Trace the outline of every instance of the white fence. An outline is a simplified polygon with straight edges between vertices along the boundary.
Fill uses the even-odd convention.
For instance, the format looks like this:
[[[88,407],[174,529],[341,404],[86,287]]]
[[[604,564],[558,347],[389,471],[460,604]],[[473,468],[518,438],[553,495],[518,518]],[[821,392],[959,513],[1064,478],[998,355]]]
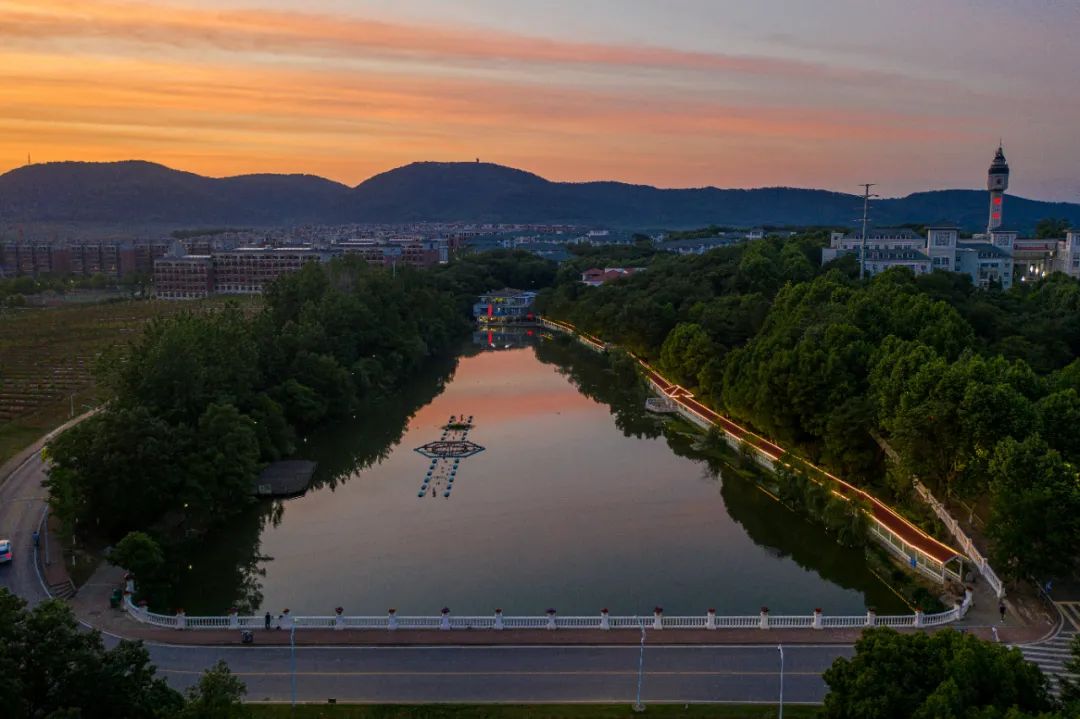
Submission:
[[[944,523],[967,556],[976,566],[983,577],[999,599],[1004,596],[1005,591],[1003,584],[994,571],[987,560],[978,550],[970,538],[942,504],[933,495],[929,489],[916,479],[912,478],[913,485],[917,493],[931,508],[939,519]]]
[[[451,616],[448,612],[435,616],[397,616],[396,612],[381,616],[291,616],[286,614],[271,618],[270,627],[274,629],[371,630],[537,630],[582,629],[602,631],[624,629],[678,630],[683,629],[710,630],[735,629],[844,629],[882,626],[915,628],[939,626],[960,620],[970,608],[972,596],[968,593],[961,604],[942,613],[878,616],[872,611],[856,616],[826,616],[817,611],[807,615],[771,616],[766,609],[757,615],[719,616],[710,610],[706,615],[669,617],[657,612],[650,616],[609,616],[606,612],[596,616],[561,617],[554,614],[542,616],[503,616],[500,611],[490,616]],[[159,614],[132,603],[130,591],[125,594],[124,607],[134,620],[153,626],[181,630],[249,630],[266,628],[266,617],[231,615],[224,616],[186,616],[183,612],[172,615]]]

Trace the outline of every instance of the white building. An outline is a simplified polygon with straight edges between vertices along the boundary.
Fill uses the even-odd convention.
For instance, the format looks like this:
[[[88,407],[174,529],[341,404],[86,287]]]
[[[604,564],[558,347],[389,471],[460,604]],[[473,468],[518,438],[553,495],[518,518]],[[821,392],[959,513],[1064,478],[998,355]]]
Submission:
[[[1027,281],[1058,271],[1080,278],[1080,230],[1069,231],[1064,239],[1024,239],[1016,232],[1002,228],[1004,213],[1004,193],[1007,188],[1010,171],[1000,145],[988,171],[989,213],[986,233],[960,240],[958,229],[950,226],[930,227],[924,237],[908,229],[879,228],[866,232],[865,245],[861,234],[833,232],[829,247],[822,250],[822,264],[844,255],[865,253],[865,270],[870,276],[897,266],[907,267],[919,275],[936,270],[959,272],[970,276],[974,285],[985,288],[995,285],[1007,290],[1016,281]]]

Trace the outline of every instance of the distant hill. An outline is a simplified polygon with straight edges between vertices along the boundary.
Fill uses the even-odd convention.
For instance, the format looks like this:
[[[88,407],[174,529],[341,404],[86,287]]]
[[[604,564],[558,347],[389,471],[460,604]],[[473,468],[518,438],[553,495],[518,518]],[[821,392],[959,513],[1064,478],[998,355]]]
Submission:
[[[377,175],[354,188],[310,175],[247,175],[225,178],[209,178],[147,162],[129,161],[112,163],[54,163],[26,166],[0,176],[0,224],[43,222],[77,223],[210,225],[221,224],[265,225],[307,223],[439,221],[508,222],[554,222],[641,228],[686,228],[711,224],[737,226],[774,225],[853,225],[861,213],[861,197],[821,190],[778,187],[748,190],[708,188],[668,189],[614,182],[555,183],[531,173],[488,163],[415,163]],[[878,225],[950,222],[974,231],[983,228],[987,209],[986,193],[972,189],[915,193],[903,198],[878,200],[873,203],[873,222]],[[1080,205],[1008,197],[1005,216],[1009,226],[1028,231],[1043,217],[1063,217],[1080,226]]]

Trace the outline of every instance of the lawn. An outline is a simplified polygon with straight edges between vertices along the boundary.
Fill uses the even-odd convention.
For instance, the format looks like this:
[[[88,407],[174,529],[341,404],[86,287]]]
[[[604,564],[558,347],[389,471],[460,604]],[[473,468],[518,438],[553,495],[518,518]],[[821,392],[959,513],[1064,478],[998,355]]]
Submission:
[[[650,704],[642,714],[635,713],[629,704],[616,705],[602,704],[522,705],[353,705],[301,704],[293,708],[286,704],[248,704],[251,714],[254,718],[347,719],[608,719],[617,719],[642,716],[667,718],[682,717],[693,719],[775,719],[779,713],[777,705],[677,704]],[[785,719],[807,719],[818,716],[819,707],[802,705],[784,705]]]
[[[93,375],[95,362],[101,351],[114,344],[132,341],[151,318],[187,311],[198,311],[224,306],[222,297],[195,302],[170,302],[151,300],[132,300],[94,304],[68,304],[54,307],[7,309],[0,311],[0,464],[75,414],[79,414],[98,402]]]

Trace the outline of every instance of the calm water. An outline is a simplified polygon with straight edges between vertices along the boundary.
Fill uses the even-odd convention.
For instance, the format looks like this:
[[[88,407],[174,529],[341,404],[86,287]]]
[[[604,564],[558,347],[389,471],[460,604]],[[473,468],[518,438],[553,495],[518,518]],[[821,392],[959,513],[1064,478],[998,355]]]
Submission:
[[[319,460],[318,486],[299,499],[262,503],[201,546],[177,602],[191,613],[221,613],[230,605],[276,613],[287,606],[295,614],[329,614],[338,605],[351,614],[383,614],[389,606],[404,614],[435,614],[445,605],[458,614],[488,614],[497,606],[509,614],[538,614],[553,606],[563,615],[595,613],[607,606],[615,615],[649,612],[658,604],[669,614],[699,614],[713,606],[723,613],[754,613],[765,604],[775,613],[808,613],[818,605],[830,613],[860,613],[869,603],[882,611],[902,608],[895,596],[864,567],[861,552],[842,548],[731,471],[716,472],[692,454],[686,436],[661,433],[661,423],[642,412],[640,390],[618,382],[605,360],[566,342],[552,341],[531,348],[469,352],[420,378],[392,401],[366,410],[355,421],[312,438],[305,454]],[[475,426],[468,438],[487,449],[462,461],[451,497],[416,496],[429,462],[413,448],[440,438],[442,424],[455,414],[474,415]]]

